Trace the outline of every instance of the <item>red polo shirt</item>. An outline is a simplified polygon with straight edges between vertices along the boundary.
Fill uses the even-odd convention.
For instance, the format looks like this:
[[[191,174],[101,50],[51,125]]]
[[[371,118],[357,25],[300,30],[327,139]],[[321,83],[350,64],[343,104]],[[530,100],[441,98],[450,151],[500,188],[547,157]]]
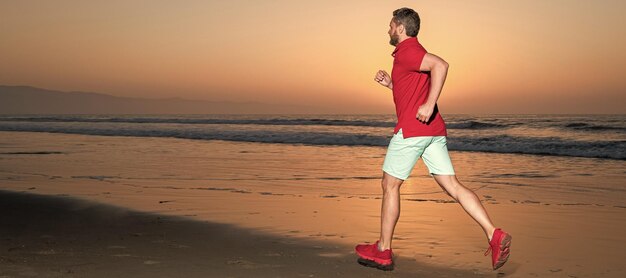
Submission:
[[[423,59],[427,52],[423,46],[418,41],[417,37],[410,37],[398,44],[392,54],[394,61],[391,76],[393,84],[393,97],[396,109],[396,113],[398,121],[393,133],[396,134],[401,127],[404,138],[420,136],[447,136],[447,132],[445,123],[438,110],[437,104],[434,109],[433,114],[427,123],[420,122],[417,118],[418,107],[426,102],[430,89],[430,72],[420,72],[420,67]]]

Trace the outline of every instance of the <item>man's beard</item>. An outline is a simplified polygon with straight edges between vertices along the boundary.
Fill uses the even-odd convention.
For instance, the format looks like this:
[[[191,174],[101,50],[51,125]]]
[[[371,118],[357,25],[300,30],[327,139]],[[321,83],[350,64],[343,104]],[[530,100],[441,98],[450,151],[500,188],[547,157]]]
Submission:
[[[396,34],[392,34],[394,35],[390,35],[390,39],[389,43],[393,46],[397,46],[399,38]]]

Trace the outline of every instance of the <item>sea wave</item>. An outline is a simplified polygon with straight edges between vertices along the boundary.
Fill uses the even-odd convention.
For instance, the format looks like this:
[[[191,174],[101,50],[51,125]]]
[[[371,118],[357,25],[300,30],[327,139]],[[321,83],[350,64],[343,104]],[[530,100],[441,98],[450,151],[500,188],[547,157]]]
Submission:
[[[197,128],[161,128],[157,126],[144,127],[107,125],[103,126],[73,125],[61,124],[37,123],[24,124],[20,123],[0,122],[0,131],[44,132],[93,135],[114,136],[163,137],[205,140],[217,140],[268,143],[297,144],[331,146],[387,146],[391,137],[373,134],[364,134],[324,132],[259,130],[225,129]],[[478,137],[460,136],[448,136],[448,149],[453,150],[504,153],[568,156],[626,160],[626,140],[600,141],[580,141],[570,140],[554,137],[521,137],[506,135],[495,135]]]
[[[314,118],[273,118],[261,119],[195,118],[167,117],[96,117],[74,116],[42,116],[40,117],[0,117],[0,122],[65,122],[88,123],[152,123],[175,124],[221,124],[244,125],[289,125],[308,126],[313,125],[336,126],[352,126],[375,127],[396,127],[396,121],[364,120],[352,120],[336,119]],[[445,126],[449,129],[479,129],[504,128],[515,125],[519,125],[519,123],[507,124],[485,122],[473,120],[448,121]]]
[[[504,128],[509,127],[513,125],[518,125],[517,123],[513,124],[503,124],[483,122],[479,121],[469,120],[470,121],[450,122],[446,123],[446,127],[449,129],[481,129],[500,128]]]
[[[396,122],[378,121],[350,120],[315,118],[279,118],[257,119],[232,119],[208,118],[152,117],[94,117],[90,118],[82,116],[61,116],[59,117],[1,117],[0,121],[40,122],[78,122],[119,123],[161,123],[184,124],[235,124],[266,125],[321,125],[344,126],[361,126],[384,127],[394,127]]]
[[[453,137],[448,140],[448,145],[449,149],[454,150],[488,152],[503,153],[533,154],[542,155],[571,156],[577,157],[604,158],[626,160],[626,140],[588,141],[568,140],[555,137],[544,137],[540,138],[528,137],[521,137],[506,135],[496,135],[494,136],[468,137]]]
[[[579,122],[572,122],[574,123],[569,123],[564,125],[565,128],[577,130],[592,131],[617,131],[626,132],[626,128],[623,127],[613,126],[594,124]]]

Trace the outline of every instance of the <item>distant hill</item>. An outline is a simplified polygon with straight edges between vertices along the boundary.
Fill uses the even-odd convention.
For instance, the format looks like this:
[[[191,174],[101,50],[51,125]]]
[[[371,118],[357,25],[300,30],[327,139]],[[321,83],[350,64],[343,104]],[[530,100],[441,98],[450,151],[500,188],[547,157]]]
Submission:
[[[65,92],[26,86],[0,86],[0,114],[306,114],[310,113],[319,114],[328,112],[326,108],[268,104],[256,102],[217,102],[176,98],[151,99],[143,98],[119,97],[105,94],[89,92]]]

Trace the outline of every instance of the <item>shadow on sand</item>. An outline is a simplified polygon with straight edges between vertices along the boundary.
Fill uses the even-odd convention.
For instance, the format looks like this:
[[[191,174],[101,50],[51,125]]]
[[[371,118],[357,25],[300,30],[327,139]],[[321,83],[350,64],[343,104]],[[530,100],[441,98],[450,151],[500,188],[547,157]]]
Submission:
[[[485,270],[485,274],[439,268],[417,262],[412,258],[397,257],[394,271],[383,271],[359,265],[352,246],[306,239],[285,238],[231,225],[197,221],[181,217],[167,216],[133,211],[123,208],[62,196],[52,196],[13,192],[0,190],[0,276],[13,277],[35,276],[40,277],[251,277],[378,277],[383,276],[406,277],[480,277],[498,275]]]

